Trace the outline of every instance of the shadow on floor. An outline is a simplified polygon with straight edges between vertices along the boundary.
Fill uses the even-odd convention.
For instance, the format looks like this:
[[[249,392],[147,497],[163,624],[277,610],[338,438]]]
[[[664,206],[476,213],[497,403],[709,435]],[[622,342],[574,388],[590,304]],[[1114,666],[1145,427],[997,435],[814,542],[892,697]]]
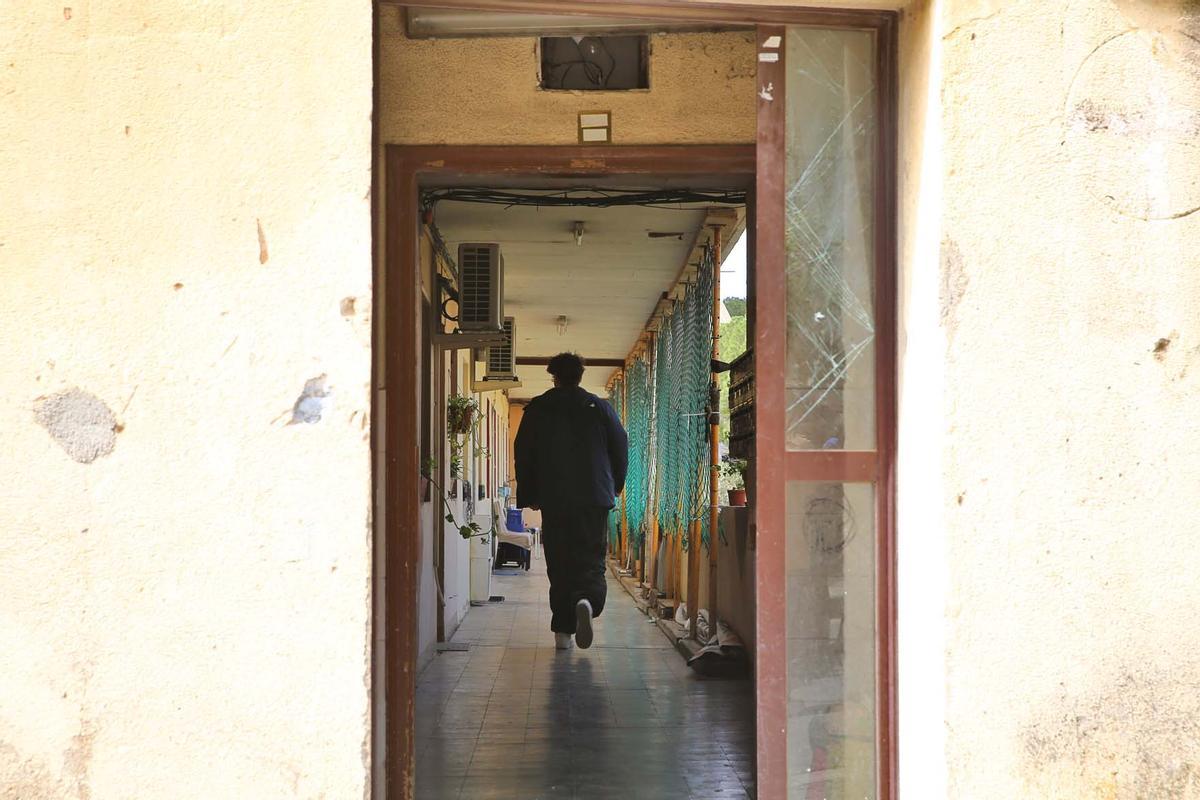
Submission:
[[[754,696],[750,681],[707,681],[695,676],[665,638],[610,576],[607,609],[598,621],[592,649],[555,652],[550,631],[544,560],[536,557],[529,572],[493,576],[492,593],[506,596],[506,602],[473,608],[451,641],[471,645],[466,652],[443,652],[418,676],[416,798],[533,800],[540,798],[671,800],[747,799],[754,796]]]

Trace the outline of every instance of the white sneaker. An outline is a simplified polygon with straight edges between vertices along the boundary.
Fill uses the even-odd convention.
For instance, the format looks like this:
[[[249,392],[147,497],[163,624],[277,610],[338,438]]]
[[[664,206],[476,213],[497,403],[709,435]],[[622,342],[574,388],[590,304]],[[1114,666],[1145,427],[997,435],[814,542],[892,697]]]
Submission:
[[[577,602],[575,607],[577,622],[575,641],[581,649],[586,649],[591,646],[593,639],[593,609],[589,601],[584,598]]]
[[[573,644],[572,634],[555,632],[554,637],[555,635],[555,646],[556,650],[568,650],[572,648]]]

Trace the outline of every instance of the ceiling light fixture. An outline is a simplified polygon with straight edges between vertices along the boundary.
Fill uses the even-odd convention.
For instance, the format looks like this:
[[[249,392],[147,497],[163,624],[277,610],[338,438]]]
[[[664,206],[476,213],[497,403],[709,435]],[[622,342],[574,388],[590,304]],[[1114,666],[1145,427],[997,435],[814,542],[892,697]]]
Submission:
[[[559,315],[556,319],[555,323],[557,332],[559,336],[565,335],[568,325],[568,318],[564,315]]]
[[[406,33],[411,38],[467,37],[472,36],[572,36],[648,33],[729,30],[749,27],[734,25],[721,21],[680,21],[580,15],[498,11],[483,11],[429,7],[407,7]]]
[[[577,246],[581,246],[584,232],[584,221],[576,221],[573,225],[573,230],[575,242]]]

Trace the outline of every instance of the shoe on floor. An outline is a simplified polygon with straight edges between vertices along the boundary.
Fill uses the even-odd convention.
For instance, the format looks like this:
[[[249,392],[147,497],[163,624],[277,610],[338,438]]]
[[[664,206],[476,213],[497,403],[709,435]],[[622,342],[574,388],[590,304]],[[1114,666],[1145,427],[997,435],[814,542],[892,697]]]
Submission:
[[[591,646],[593,639],[593,609],[589,601],[584,598],[577,602],[575,607],[577,622],[575,637],[575,641],[581,649],[586,649]]]
[[[555,638],[555,646],[556,650],[568,650],[572,648],[573,644],[572,635],[565,633],[560,633],[557,632],[554,634]]]

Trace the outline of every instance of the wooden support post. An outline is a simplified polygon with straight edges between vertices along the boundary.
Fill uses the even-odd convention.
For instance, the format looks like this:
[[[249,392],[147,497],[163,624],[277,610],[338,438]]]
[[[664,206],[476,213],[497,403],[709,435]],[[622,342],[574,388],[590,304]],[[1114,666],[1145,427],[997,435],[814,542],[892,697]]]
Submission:
[[[701,527],[699,520],[690,520],[687,525],[689,538],[688,559],[687,594],[687,601],[689,616],[689,637],[697,640],[698,615],[701,605],[699,596],[700,560],[702,546],[700,540]]]
[[[431,454],[436,463],[431,471],[440,485],[445,486],[448,473],[446,421],[446,360],[445,352],[435,346],[429,356],[436,361],[436,381],[435,408],[440,411],[433,416],[435,429],[433,446],[438,449]],[[439,507],[437,498],[430,487],[429,500],[437,511],[433,515],[435,544],[434,548],[436,585],[443,588],[446,584],[445,569],[446,522],[443,508]],[[443,592],[438,591],[437,599],[436,642],[446,642],[445,619],[445,600]],[[451,358],[456,359],[458,355],[451,350]]]
[[[710,398],[716,401],[715,406],[709,410],[714,413],[710,426],[710,468],[709,473],[710,491],[709,582],[709,594],[708,605],[711,636],[716,638],[718,627],[718,563],[719,539],[719,431],[719,402],[717,373],[710,375]],[[712,341],[712,358],[714,362],[720,359],[720,315],[721,303],[720,280],[722,256],[722,227],[713,225],[712,245],[714,253]]]
[[[649,599],[652,606],[657,604],[657,587],[656,583],[657,563],[657,556],[659,543],[658,532],[658,524],[656,516],[653,512],[650,516],[648,542],[645,558],[647,562],[645,582],[649,589]]]
[[[682,576],[681,561],[682,557],[681,544],[683,532],[676,527],[672,532],[671,543],[671,564],[672,576],[671,595],[676,607],[683,601],[683,589],[681,588]]]
[[[633,573],[639,583],[644,583],[644,565],[645,535],[643,531],[643,535],[640,541],[634,541],[632,545]]]
[[[659,540],[659,532],[657,516],[658,477],[656,468],[656,476],[655,485],[649,494],[648,525],[648,540],[644,558],[646,563],[644,582],[649,586],[650,593],[648,597],[652,606],[657,605],[657,595],[656,580],[658,568],[657,559]]]
[[[667,571],[666,590],[671,603],[678,604],[676,538],[673,531],[669,529],[663,533],[667,538],[664,565]]]
[[[655,523],[656,535],[662,545],[663,557],[656,568],[656,580],[660,571],[664,594],[664,600],[670,601],[672,584],[670,535],[668,531],[664,530],[656,517]]]
[[[623,569],[626,565],[626,544],[628,539],[627,503],[623,492],[622,501],[621,519],[619,529],[618,560],[618,566]],[[627,381],[622,381],[622,407],[625,411],[626,420],[625,425],[628,426],[629,415],[628,408],[628,390]]]

